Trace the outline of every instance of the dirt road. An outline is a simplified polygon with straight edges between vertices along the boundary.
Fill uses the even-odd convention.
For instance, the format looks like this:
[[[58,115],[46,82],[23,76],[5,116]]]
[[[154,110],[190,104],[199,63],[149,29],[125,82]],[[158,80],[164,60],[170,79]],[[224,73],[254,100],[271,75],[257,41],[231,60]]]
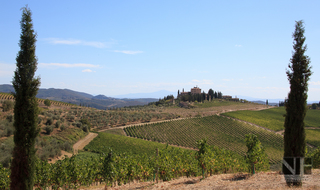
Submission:
[[[94,138],[99,135],[96,133],[89,133],[86,137],[78,141],[78,142],[73,145],[74,153],[75,154],[79,153],[78,152],[78,150],[82,150],[86,145],[90,143],[90,141],[94,139]]]

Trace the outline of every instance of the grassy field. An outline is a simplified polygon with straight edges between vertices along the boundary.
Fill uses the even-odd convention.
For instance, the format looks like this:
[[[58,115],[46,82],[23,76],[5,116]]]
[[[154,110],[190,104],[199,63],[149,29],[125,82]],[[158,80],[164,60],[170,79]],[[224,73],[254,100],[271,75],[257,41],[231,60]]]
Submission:
[[[126,134],[133,137],[172,144],[187,147],[196,148],[196,141],[207,137],[209,145],[213,145],[233,151],[244,155],[247,150],[244,140],[245,139],[245,135],[250,133],[258,135],[260,141],[265,148],[271,162],[278,162],[283,157],[283,140],[282,136],[273,133],[242,122],[237,121],[216,115],[205,117],[188,119],[154,124],[150,124],[141,126],[136,126],[125,128]]]
[[[113,129],[112,129],[104,131],[106,133],[108,133],[118,135],[126,136],[125,131],[124,133],[123,129],[119,129],[115,128]]]
[[[113,152],[118,153],[128,152],[128,153],[140,155],[141,154],[154,155],[157,148],[159,149],[163,149],[167,146],[164,144],[133,138],[129,138],[125,136],[112,134],[110,133],[102,132],[94,139],[85,147],[84,146],[84,150],[93,152],[98,153],[108,153],[111,148]]]
[[[284,107],[277,107],[279,108],[274,108],[258,111],[249,111],[251,110],[238,111],[223,113],[222,115],[235,118],[252,123],[262,126],[275,131],[279,131],[284,129],[284,119],[285,119],[283,115],[286,113]],[[305,126],[307,127],[311,127],[320,128],[320,110],[307,110],[307,113],[305,119]]]
[[[310,144],[315,146],[320,147],[320,129],[306,129],[306,142]]]

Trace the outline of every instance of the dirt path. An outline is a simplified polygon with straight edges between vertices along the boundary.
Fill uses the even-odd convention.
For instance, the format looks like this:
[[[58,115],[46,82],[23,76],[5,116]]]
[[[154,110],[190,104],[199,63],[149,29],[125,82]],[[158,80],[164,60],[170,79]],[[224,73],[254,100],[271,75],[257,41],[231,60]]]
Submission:
[[[97,131],[98,132],[103,132],[108,130],[117,129],[123,129],[127,127],[138,126],[151,124],[160,123],[171,121],[181,120],[184,119],[189,119],[187,118],[178,118],[176,119],[164,120],[152,122],[139,123],[135,124],[125,125],[123,126],[110,128],[104,129]]]
[[[75,154],[79,153],[78,152],[78,150],[82,150],[86,145],[90,143],[90,141],[94,139],[94,138],[99,135],[96,133],[89,133],[86,137],[78,141],[78,142],[73,145],[74,153]]]
[[[203,180],[200,180],[200,177],[189,177],[191,178],[182,177],[171,181],[155,183],[156,182],[147,182],[133,183],[120,186],[106,188],[112,190],[117,190],[121,189],[125,190],[134,189],[144,189],[148,190],[161,189],[200,189],[198,190],[217,189],[221,190],[232,189],[252,190],[259,189],[274,189],[278,190],[287,189],[307,189],[311,190],[316,189],[320,189],[320,169],[313,169],[312,175],[307,176],[301,188],[290,188],[287,186],[283,175],[282,175],[277,172],[261,172],[254,175],[237,173],[239,174],[223,174],[210,176]],[[98,187],[94,186],[80,189],[102,190],[105,189],[102,185]]]

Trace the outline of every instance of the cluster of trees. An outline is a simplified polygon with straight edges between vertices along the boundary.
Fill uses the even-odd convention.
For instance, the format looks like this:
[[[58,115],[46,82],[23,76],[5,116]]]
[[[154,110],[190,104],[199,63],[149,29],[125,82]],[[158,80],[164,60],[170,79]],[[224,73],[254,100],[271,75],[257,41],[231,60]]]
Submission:
[[[314,103],[311,105],[311,109],[318,109],[320,106],[320,101],[319,104]]]
[[[222,92],[218,91],[215,91],[211,89],[210,88],[207,95],[204,91],[200,94],[191,94],[191,92],[185,95],[180,95],[179,97],[179,90],[178,93],[178,99],[181,101],[186,101],[195,102],[195,101],[199,102],[203,102],[205,100],[209,100],[209,95],[211,98],[212,99],[221,99],[222,97]]]
[[[151,102],[147,105],[150,106],[154,105],[157,106],[161,106],[159,105],[164,106],[169,105],[173,102],[174,96],[172,95],[167,95],[169,96],[164,96],[164,97],[162,100],[161,98],[156,102]]]
[[[179,101],[186,102],[202,102],[210,99],[209,97],[211,97],[211,99],[222,99],[222,92],[218,91],[215,91],[211,89],[210,88],[207,94],[204,91],[200,94],[191,94],[191,92],[188,92],[188,94],[182,95],[180,93],[178,89],[178,95],[177,99],[179,103]],[[169,95],[167,96],[166,96],[162,99],[160,99],[156,102],[152,102],[147,105],[151,106],[150,105],[162,106],[166,106],[170,105],[173,101],[174,97],[173,95]]]

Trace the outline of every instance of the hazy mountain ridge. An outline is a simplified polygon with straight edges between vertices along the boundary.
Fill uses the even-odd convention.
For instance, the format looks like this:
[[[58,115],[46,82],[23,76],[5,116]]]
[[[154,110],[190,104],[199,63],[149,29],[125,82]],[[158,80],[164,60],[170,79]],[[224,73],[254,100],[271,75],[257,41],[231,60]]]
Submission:
[[[94,96],[90,94],[82,92],[79,92],[67,89],[54,89],[56,88],[42,89],[42,88],[38,90],[37,98],[47,99],[65,102],[80,105],[93,107],[99,109],[106,109],[112,107],[122,107],[126,106],[145,105],[151,102],[157,101],[158,99],[149,98],[129,99],[121,99],[110,97],[104,95],[100,95]],[[0,86],[0,92],[10,93],[15,91],[12,85],[5,84]]]

